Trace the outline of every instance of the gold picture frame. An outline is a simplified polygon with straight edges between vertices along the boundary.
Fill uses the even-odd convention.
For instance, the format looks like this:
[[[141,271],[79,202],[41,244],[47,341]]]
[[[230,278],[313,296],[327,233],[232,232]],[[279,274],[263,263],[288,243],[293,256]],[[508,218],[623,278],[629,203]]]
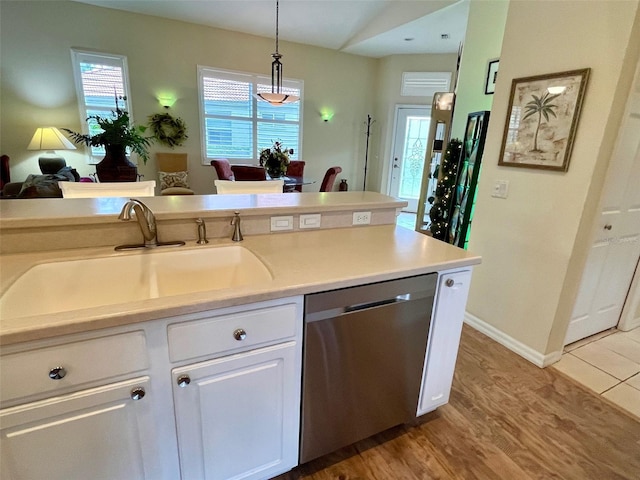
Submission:
[[[567,172],[573,145],[589,75],[590,68],[514,79],[512,83],[507,119],[505,125],[501,150],[498,165],[513,167],[560,171]]]

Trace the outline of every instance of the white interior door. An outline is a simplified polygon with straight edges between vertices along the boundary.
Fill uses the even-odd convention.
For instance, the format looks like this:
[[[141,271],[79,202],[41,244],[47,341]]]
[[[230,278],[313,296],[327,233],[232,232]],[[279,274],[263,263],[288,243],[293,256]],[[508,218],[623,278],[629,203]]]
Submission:
[[[430,120],[430,107],[405,107],[399,106],[396,111],[396,115],[392,164],[390,170],[390,195],[410,203],[404,211],[417,212],[417,203],[420,193],[423,171],[425,163],[425,156]]]
[[[637,69],[632,92],[629,98],[613,156],[608,170],[600,205],[599,216],[592,235],[593,241],[568,329],[565,344],[573,342],[617,325],[630,288],[640,253],[640,64]]]

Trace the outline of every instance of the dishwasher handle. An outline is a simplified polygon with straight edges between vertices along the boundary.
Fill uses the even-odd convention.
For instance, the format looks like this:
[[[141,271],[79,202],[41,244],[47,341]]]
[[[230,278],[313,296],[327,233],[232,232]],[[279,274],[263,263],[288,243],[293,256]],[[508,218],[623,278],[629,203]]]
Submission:
[[[429,297],[425,292],[418,292],[420,293],[404,294],[398,295],[395,297],[382,300],[332,308],[311,312],[305,312],[305,322],[308,323],[320,321],[335,318],[342,316],[379,308],[388,307],[392,305],[397,305],[401,303],[413,301]]]
[[[344,307],[343,313],[347,313],[369,309],[409,300],[411,295],[406,294],[404,295],[399,295],[393,298],[365,303],[357,304],[349,306]]]

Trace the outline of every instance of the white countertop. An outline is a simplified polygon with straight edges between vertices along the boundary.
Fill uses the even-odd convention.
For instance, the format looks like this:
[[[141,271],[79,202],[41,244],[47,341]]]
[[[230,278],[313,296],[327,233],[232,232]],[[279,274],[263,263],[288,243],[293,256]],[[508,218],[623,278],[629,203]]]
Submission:
[[[83,331],[123,325],[182,314],[276,298],[309,293],[480,264],[478,256],[408,229],[391,225],[372,226],[247,236],[241,244],[263,261],[274,277],[273,281],[258,285],[188,294],[30,317],[0,319],[0,344],[5,345]],[[114,255],[136,255],[140,252],[115,253],[112,248],[98,248],[39,253],[22,253],[2,256],[2,280],[1,291],[5,291],[15,278],[34,265],[46,262]],[[200,249],[232,244],[230,240],[218,238],[205,247],[191,242],[181,249]],[[289,197],[300,206],[306,201],[305,195],[281,195],[276,209],[281,207],[282,197]],[[307,200],[317,206],[323,195],[313,194]],[[206,197],[185,197],[196,202],[212,201]],[[357,205],[364,197],[353,195],[351,205]],[[269,202],[264,195],[259,201],[266,209]],[[100,279],[96,279],[96,288],[109,288],[100,284]],[[238,199],[234,199],[233,208],[237,208]],[[346,196],[340,200],[343,206]],[[184,197],[176,197],[180,203]],[[19,201],[28,204],[29,200]]]

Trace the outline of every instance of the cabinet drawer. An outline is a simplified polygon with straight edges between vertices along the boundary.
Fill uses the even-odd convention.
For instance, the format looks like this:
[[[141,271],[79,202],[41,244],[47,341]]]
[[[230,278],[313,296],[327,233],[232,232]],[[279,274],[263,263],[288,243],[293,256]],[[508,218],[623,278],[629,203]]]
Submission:
[[[297,303],[286,304],[209,317],[177,324],[168,325],[168,337],[170,358],[172,362],[176,362],[204,356],[243,351],[261,345],[272,343],[296,336],[296,326],[302,320],[295,317],[298,311]],[[240,335],[245,332],[244,338]]]
[[[69,343],[1,356],[0,362],[0,380],[3,388],[0,392],[0,400],[3,402],[14,399],[68,388],[115,377],[143,370],[148,368],[148,362],[144,332],[138,331],[128,333]],[[59,379],[50,378],[51,370],[62,367],[66,373]]]

